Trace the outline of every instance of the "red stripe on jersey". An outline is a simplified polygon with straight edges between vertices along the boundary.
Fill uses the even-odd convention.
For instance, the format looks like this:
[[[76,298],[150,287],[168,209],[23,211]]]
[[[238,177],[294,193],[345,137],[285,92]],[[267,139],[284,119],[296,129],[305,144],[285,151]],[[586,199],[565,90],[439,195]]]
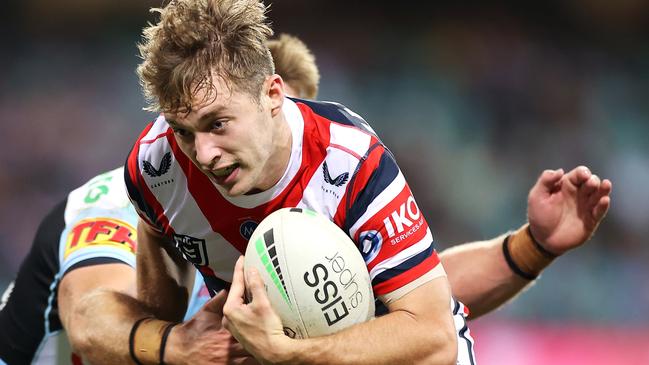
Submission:
[[[139,168],[139,155],[140,145],[139,141],[146,136],[155,123],[151,121],[145,128],[138,137],[138,138],[127,159],[127,169],[131,182],[138,187],[146,184],[144,182],[141,178]],[[146,222],[150,225],[154,227],[154,222],[150,222],[149,218],[139,210],[143,208],[139,206],[136,210],[139,216]]]
[[[138,182],[137,176],[139,175],[139,169],[138,158],[140,147],[140,140],[146,136],[155,123],[151,122],[145,128],[138,137],[138,138],[127,159],[128,172],[132,182]]]
[[[148,144],[152,143],[161,138],[167,136],[168,132],[169,131],[164,131],[166,132],[161,133],[153,138],[148,140],[144,140],[140,141],[140,144]]]
[[[206,265],[201,265],[203,266],[196,265],[195,267],[199,270],[201,274],[208,276],[217,277],[215,274],[215,273],[210,267]]]
[[[361,232],[368,230],[378,230],[383,238],[383,244],[381,250],[375,259],[368,263],[368,270],[372,270],[377,264],[389,258],[393,257],[405,249],[423,240],[427,234],[428,226],[426,221],[417,207],[420,215],[416,218],[409,216],[408,210],[409,199],[412,195],[407,183],[400,193],[388,204],[373,216],[357,230],[354,240],[358,243],[358,237]],[[401,216],[403,212],[404,218],[411,222],[411,226],[402,225],[402,231],[398,230],[399,226],[394,221],[394,215]],[[390,232],[386,227],[386,224],[390,224],[393,235],[389,236]]]
[[[304,118],[304,133],[301,169],[280,195],[268,203],[249,209],[236,206],[225,199],[210,179],[183,153],[172,134],[167,135],[167,139],[176,159],[183,171],[187,179],[188,188],[199,208],[209,223],[213,231],[217,232],[240,252],[244,254],[247,244],[247,239],[240,234],[240,225],[247,220],[260,221],[272,212],[283,207],[293,207],[299,204],[305,187],[326,156],[326,149],[329,136],[329,121],[323,118],[319,118],[328,123],[314,123],[315,115],[310,118],[307,114]],[[232,217],[239,217],[233,222]]]
[[[353,186],[348,186],[342,199],[339,204],[335,215],[334,216],[334,221],[339,227],[343,227],[346,218],[347,206],[349,202],[353,203],[357,199],[358,195],[367,185],[372,174],[378,167],[382,155],[385,151],[384,147],[381,144],[379,147],[372,149],[367,157],[361,163],[360,168],[352,178],[350,184],[353,183]],[[373,136],[370,141],[370,146],[380,142]]]
[[[346,152],[353,156],[357,159],[360,160],[362,157],[352,150],[344,146],[332,143],[331,145],[330,143],[330,147],[338,149]]]
[[[377,296],[386,294],[402,287],[415,280],[428,272],[437,266],[441,262],[436,251],[433,251],[432,255],[427,258],[419,264],[396,276],[374,286],[374,291]]]
[[[278,200],[285,201],[281,207],[293,207],[299,204],[303,196],[304,191],[314,174],[315,174],[326,157],[330,139],[330,120],[314,113],[312,109],[303,103],[298,102],[296,103],[302,114],[304,122],[304,127],[302,145],[302,160],[300,169],[293,180],[280,196]]]
[[[236,222],[230,222],[224,215],[231,217],[244,217],[248,215],[247,209],[241,208],[231,204],[223,197],[206,174],[201,171],[180,148],[173,134],[169,134],[167,139],[176,159],[183,171],[186,177],[188,190],[192,195],[202,213],[208,221],[212,230],[220,234],[241,253],[244,253],[248,241],[239,234],[238,227],[234,227]]]
[[[156,223],[162,225],[163,233],[164,234],[171,237],[174,233],[165,214],[163,208],[149,188],[146,182],[142,176],[139,168],[138,159],[140,145],[139,139],[129,157],[128,164],[129,174],[132,181],[137,183],[138,189],[144,198],[145,202],[153,209],[156,217],[156,222],[150,222],[144,217],[146,222],[150,224],[155,230],[159,229],[152,223]],[[143,138],[153,125],[153,123],[147,127],[140,137]],[[171,132],[171,129],[168,129],[167,133]]]

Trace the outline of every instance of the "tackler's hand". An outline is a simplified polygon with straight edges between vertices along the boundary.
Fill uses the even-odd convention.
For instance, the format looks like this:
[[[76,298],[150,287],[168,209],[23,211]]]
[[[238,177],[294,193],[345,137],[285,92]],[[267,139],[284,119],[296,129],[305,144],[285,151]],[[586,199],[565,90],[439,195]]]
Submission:
[[[211,299],[189,320],[173,328],[169,338],[169,345],[165,362],[172,364],[220,364],[224,365],[257,364],[255,360],[231,334],[222,324],[223,308],[228,294],[226,290],[223,290]]]
[[[591,237],[606,214],[610,205],[611,200],[612,182],[607,179],[602,180],[585,166],[580,166],[565,174],[563,169],[555,170],[545,170],[530,191],[528,198],[528,217],[532,236],[547,250],[556,255],[560,255],[583,244]]]

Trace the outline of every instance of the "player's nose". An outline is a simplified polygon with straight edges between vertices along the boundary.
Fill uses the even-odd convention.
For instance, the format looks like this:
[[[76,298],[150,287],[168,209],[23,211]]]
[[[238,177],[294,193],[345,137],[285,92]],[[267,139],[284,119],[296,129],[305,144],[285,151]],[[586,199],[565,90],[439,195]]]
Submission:
[[[195,146],[196,159],[198,163],[202,168],[207,169],[212,169],[217,161],[221,157],[222,153],[221,149],[214,140],[214,136],[209,133],[196,133],[195,135],[194,148]]]

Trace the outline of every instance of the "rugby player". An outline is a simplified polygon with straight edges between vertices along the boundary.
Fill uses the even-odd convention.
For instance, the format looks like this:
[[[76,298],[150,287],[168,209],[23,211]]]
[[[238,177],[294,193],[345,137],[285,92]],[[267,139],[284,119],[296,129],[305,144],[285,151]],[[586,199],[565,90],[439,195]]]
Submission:
[[[130,330],[130,325],[117,321],[103,321],[108,317],[95,315],[102,311],[106,302],[113,300],[135,302],[135,254],[137,246],[136,228],[137,216],[127,197],[123,180],[123,168],[118,168],[95,177],[82,186],[74,190],[42,220],[29,253],[21,266],[16,279],[7,291],[0,312],[0,364],[82,364],[82,358],[78,353],[72,353],[63,328],[66,328],[74,347],[93,347],[90,331],[100,331],[99,336],[112,335],[106,329],[118,332]],[[189,305],[188,315],[196,313],[209,297],[200,279],[195,281]],[[92,351],[88,351],[83,357],[94,361]],[[148,312],[137,312],[138,305],[130,307],[138,316]],[[104,346],[110,346],[112,341],[106,341]]]
[[[123,169],[119,168],[99,175],[73,191],[45,216],[39,227],[29,254],[22,265],[16,279],[6,291],[0,310],[0,364],[81,364],[84,359],[97,363],[129,362],[130,358],[127,352],[122,359],[117,355],[121,346],[114,350],[113,340],[97,343],[97,338],[113,338],[115,333],[129,333],[132,324],[90,313],[90,309],[104,307],[108,301],[129,302],[123,309],[137,315],[149,313],[132,299],[135,292],[135,261],[137,216],[127,197],[123,181]],[[319,78],[313,55],[298,38],[287,35],[283,35],[268,42],[276,67],[284,71],[294,95],[307,98],[316,96]],[[186,319],[197,312],[210,296],[200,277],[195,281]],[[76,353],[72,352],[64,329],[68,329],[73,347],[81,350]],[[184,358],[189,364],[200,360],[195,358]],[[185,346],[182,353],[191,354],[192,350]],[[88,328],[95,329],[100,333],[89,332]],[[97,349],[98,345],[108,347],[103,350]],[[228,352],[233,353],[236,349],[234,345]],[[113,333],[104,333],[111,328]],[[114,315],[119,319],[120,311]]]
[[[320,77],[319,70],[315,61],[315,57],[309,48],[297,37],[287,34],[281,34],[275,39],[270,39],[267,44],[273,58],[276,73],[281,76],[284,81],[285,91],[286,95],[306,99],[316,99],[318,93]]]
[[[33,359],[35,363],[54,363],[53,344],[58,343],[58,354],[63,363],[82,363],[78,355],[71,355],[62,340],[57,309],[56,287],[54,278],[80,267],[86,267],[80,280],[65,276],[61,288],[71,287],[67,284],[90,277],[98,287],[85,293],[78,289],[65,289],[68,299],[66,307],[73,307],[76,301],[80,304],[75,307],[82,310],[84,306],[102,308],[106,300],[122,300],[124,313],[114,312],[116,319],[95,323],[78,316],[74,332],[83,333],[84,325],[100,328],[108,321],[110,332],[93,338],[92,333],[86,337],[76,336],[77,342],[86,342],[85,348],[96,363],[127,363],[129,354],[124,354],[125,342],[133,320],[120,318],[146,313],[138,304],[116,289],[120,287],[126,292],[132,289],[132,279],[124,279],[122,284],[119,278],[125,277],[121,269],[133,269],[123,264],[111,264],[114,256],[111,251],[121,246],[111,239],[109,226],[114,228],[113,220],[123,218],[132,226],[135,219],[133,209],[124,207],[123,186],[114,186],[118,179],[113,179],[119,172],[113,171],[97,177],[71,194],[65,207],[66,202],[60,203],[42,223],[33,247],[16,280],[17,286],[6,311],[0,313],[0,328],[6,329],[0,339],[0,364],[3,358],[10,364],[30,363],[35,350],[39,349],[38,355]],[[461,285],[468,298],[479,299],[483,292],[487,300],[478,300],[471,313],[475,316],[482,303],[491,303],[492,308],[510,297],[529,281],[516,277],[511,277],[513,272],[503,263],[502,250],[493,248],[502,246],[501,239],[486,242],[464,245],[460,248],[444,251],[441,256],[445,266],[468,259],[482,262],[478,266],[492,269],[482,271],[466,283],[478,283],[472,286]],[[316,98],[318,75],[312,54],[297,38],[282,35],[278,40],[270,40],[268,45],[275,60],[276,68],[295,90],[302,90],[302,93],[291,92],[297,97]],[[77,263],[59,265],[55,252],[66,249],[58,246],[64,221],[63,214],[64,210],[86,212],[71,220],[64,232],[82,232],[79,227],[89,230],[92,224],[103,227],[102,233],[94,232],[96,240],[77,245],[75,254],[68,257]],[[50,314],[46,320],[49,330],[43,339],[45,325],[43,319],[47,304],[44,300],[52,295]],[[92,204],[79,205],[80,199],[72,200],[72,196],[85,195],[87,200],[102,204],[101,210]],[[489,283],[499,283],[492,289],[479,283],[484,273],[488,274]],[[198,335],[191,341],[187,341],[180,353],[193,353],[186,344],[199,344]],[[455,293],[456,289],[454,275],[455,271],[447,268]],[[530,194],[530,209],[538,200],[539,194]],[[130,242],[135,241],[135,236],[131,236],[132,241],[123,240],[124,248],[135,248]],[[199,307],[206,297],[200,296],[193,307]],[[576,169],[564,177],[572,176],[579,180]],[[92,318],[101,320],[105,316],[95,316],[91,313],[84,313]],[[124,256],[130,257],[127,262],[132,262],[132,255],[116,250]],[[199,346],[203,353],[208,352],[209,346]],[[213,321],[214,317],[207,315],[203,321]],[[595,180],[586,178],[584,187]],[[195,356],[189,363],[200,363]],[[217,356],[212,356],[209,360],[219,361]],[[166,351],[174,352],[177,348],[171,347]],[[14,332],[20,326],[23,332]],[[567,186],[580,189],[567,182]],[[280,67],[284,64],[293,65],[289,67]],[[174,334],[179,335],[180,330],[176,329]],[[86,299],[80,294],[89,294]],[[196,312],[191,307],[188,313]],[[114,326],[122,322],[125,326]],[[109,207],[115,202],[114,210]],[[563,250],[570,248],[564,244]],[[91,265],[101,270],[93,270]],[[104,244],[108,249],[102,250]],[[188,337],[184,330],[183,336]]]
[[[458,352],[449,303],[451,298],[446,276],[433,246],[429,229],[391,155],[359,116],[338,104],[284,98],[284,82],[274,73],[264,42],[271,31],[265,24],[262,5],[256,2],[175,1],[160,10],[161,22],[146,29],[139,75],[154,107],[164,113],[144,130],[129,157],[125,176],[129,194],[139,212],[138,295],[162,320],[179,321],[187,285],[179,273],[188,272],[187,262],[197,266],[213,295],[218,283],[233,281],[224,309],[224,324],[253,356],[265,362],[332,363],[455,363]],[[247,242],[246,233],[268,213],[284,206],[306,206],[330,217],[362,247],[372,248],[365,253],[377,296],[388,305],[389,314],[330,336],[299,341],[283,336],[281,324],[269,305],[259,277],[250,271],[247,284],[253,295],[251,303],[245,303],[243,274],[239,257]],[[564,223],[561,219],[539,229],[524,227],[496,245],[506,258],[505,268],[530,279],[559,252],[546,249],[556,237],[553,229]],[[572,183],[576,191],[587,187],[594,222],[601,220],[609,204],[607,188],[582,167],[573,181],[560,171],[546,172],[539,179],[545,205],[577,196],[560,193]],[[145,334],[165,332],[174,322],[148,320],[133,326],[134,359],[144,363],[158,363],[159,344],[142,344]],[[576,238],[587,238],[595,227],[580,224]],[[359,244],[365,240],[372,241],[367,246]],[[417,229],[402,230],[415,224]]]

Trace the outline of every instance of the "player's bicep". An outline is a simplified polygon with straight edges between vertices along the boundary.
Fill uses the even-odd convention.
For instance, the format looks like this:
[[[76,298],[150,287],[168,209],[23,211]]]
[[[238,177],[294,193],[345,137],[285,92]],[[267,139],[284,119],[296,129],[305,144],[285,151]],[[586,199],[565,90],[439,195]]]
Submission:
[[[401,316],[403,321],[408,323],[419,333],[426,333],[426,337],[430,344],[435,344],[437,352],[448,353],[450,358],[457,356],[457,342],[454,322],[451,313],[451,293],[450,286],[445,276],[439,276],[409,291],[399,298],[387,304],[389,315]]]

